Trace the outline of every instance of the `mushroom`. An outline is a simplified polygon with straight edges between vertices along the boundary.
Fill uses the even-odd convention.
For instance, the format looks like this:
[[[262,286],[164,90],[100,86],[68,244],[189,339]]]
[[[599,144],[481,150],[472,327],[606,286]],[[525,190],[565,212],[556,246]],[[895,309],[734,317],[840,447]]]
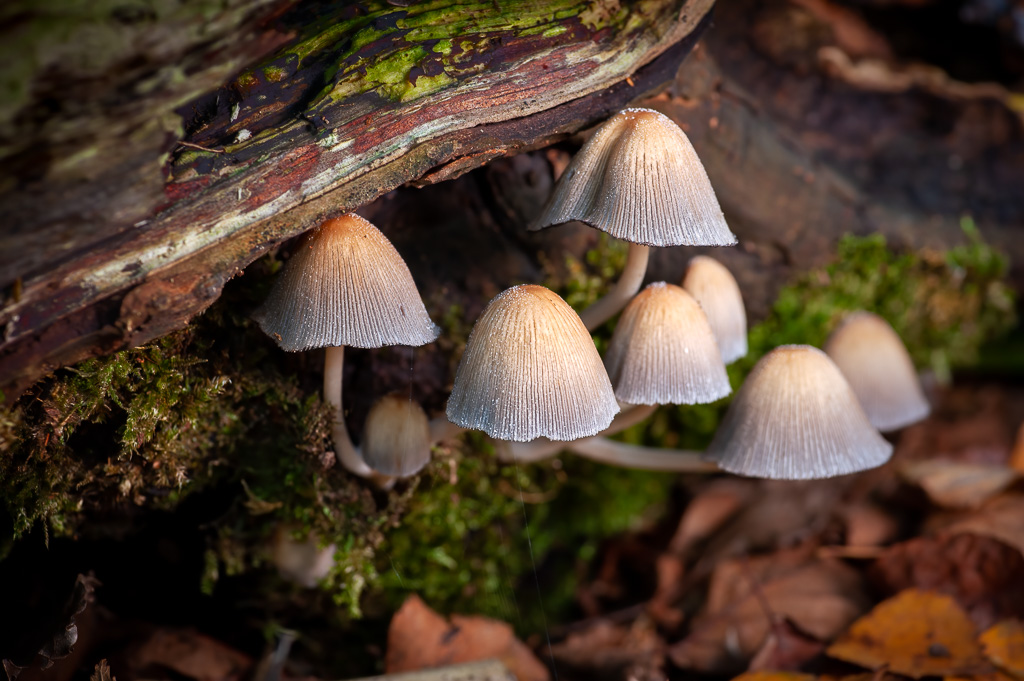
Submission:
[[[580,314],[587,329],[593,330],[622,309],[640,288],[649,258],[649,246],[714,246],[735,245],[736,239],[728,227],[706,173],[685,133],[665,115],[652,109],[626,109],[607,120],[578,152],[560,179],[552,195],[532,229],[539,229],[577,219],[630,243],[626,266],[619,280],[608,294]]]
[[[619,409],[608,377],[592,339],[577,314],[555,293],[539,285],[521,285],[505,290],[491,301],[475,323],[456,373],[454,385],[447,406],[447,416],[451,422],[461,427],[481,430],[497,439],[523,442],[542,437],[558,440],[571,440],[593,435],[608,426]]]
[[[406,396],[394,393],[380,398],[371,408],[365,422],[361,451],[366,464],[375,471],[390,476],[409,477],[421,469],[430,461],[431,435],[428,417],[419,404]]]
[[[759,361],[734,399],[705,455],[725,471],[755,477],[790,480],[827,478],[876,467],[886,462],[892,454],[892,447],[871,424],[842,373],[823,351],[804,344],[777,347]]]
[[[682,286],[702,307],[719,346],[724,363],[729,364],[746,355],[748,350],[747,325],[745,310],[741,292],[736,280],[728,269],[715,259],[707,256],[695,256],[690,262]]]
[[[633,405],[676,404],[693,404],[713,402],[732,393],[729,381],[714,334],[699,304],[683,288],[663,282],[649,284],[625,309],[616,327],[605,356],[605,364],[619,400]]]
[[[824,349],[846,377],[871,423],[882,432],[894,431],[923,419],[930,413],[930,407],[921,387],[909,353],[898,335],[884,319],[870,312],[858,311],[848,315],[829,337]]]
[[[310,232],[287,263],[264,304],[254,316],[262,329],[287,351],[300,351],[325,346],[324,398],[334,409],[333,436],[339,459],[348,470],[364,478],[374,474],[353,444],[346,428],[342,406],[342,380],[345,344],[367,349],[399,344],[417,346],[436,340],[440,330],[429,318],[408,268],[394,247],[378,229],[357,214],[348,214],[325,222]]]

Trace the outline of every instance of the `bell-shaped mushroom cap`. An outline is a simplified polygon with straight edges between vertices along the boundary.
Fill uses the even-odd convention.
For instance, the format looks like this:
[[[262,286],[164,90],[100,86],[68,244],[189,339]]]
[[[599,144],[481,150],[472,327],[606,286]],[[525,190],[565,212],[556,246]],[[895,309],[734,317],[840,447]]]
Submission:
[[[729,270],[715,259],[705,256],[696,256],[690,262],[682,285],[684,289],[694,297],[703,309],[720,348],[723,361],[729,364],[746,355],[748,350],[746,314],[742,297],[738,284]]]
[[[930,413],[930,406],[924,395],[908,351],[897,334],[885,320],[872,313],[861,311],[850,314],[832,333],[825,346],[825,350],[847,379],[872,424],[883,432],[897,430],[925,418]]]
[[[704,168],[684,132],[667,116],[649,109],[626,109],[606,121],[576,155],[562,176],[534,228],[538,229],[578,219],[625,241],[654,246],[716,246],[735,245],[736,238],[729,229]]]
[[[348,214],[324,223],[310,233],[286,264],[266,301],[254,316],[262,329],[287,351],[301,351],[318,347],[350,346],[372,348],[394,345],[418,346],[435,340],[440,331],[429,318],[408,267],[393,246],[377,228],[358,215]]]
[[[624,310],[616,327],[605,356],[605,364],[619,400],[631,404],[695,404],[712,402],[729,394],[731,389],[717,343],[703,311],[696,301],[680,287],[662,282],[651,284],[638,294]]]
[[[421,406],[407,396],[392,393],[378,400],[367,415],[361,449],[365,463],[376,471],[391,476],[406,477],[414,474],[430,461],[431,445],[429,421]]]
[[[542,286],[523,285],[507,289],[490,302],[474,326],[459,366],[447,408],[448,420],[463,427],[482,430],[493,437],[504,440],[527,441],[540,437],[563,441],[594,435],[607,427],[619,409],[608,377],[592,339],[579,317],[557,294]]]
[[[761,359],[749,375],[726,414],[705,456],[728,472],[755,477],[792,480],[826,478],[873,468],[886,462],[891,457],[892,447],[869,422],[852,390],[840,371],[824,352],[809,346],[794,345],[778,347]]]

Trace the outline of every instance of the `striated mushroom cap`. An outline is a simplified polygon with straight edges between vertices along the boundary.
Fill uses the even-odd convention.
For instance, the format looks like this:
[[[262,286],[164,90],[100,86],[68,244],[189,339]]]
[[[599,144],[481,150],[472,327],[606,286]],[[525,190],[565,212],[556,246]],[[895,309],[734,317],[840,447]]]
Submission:
[[[431,441],[428,417],[419,404],[406,396],[393,394],[382,397],[374,404],[367,415],[361,449],[365,463],[376,471],[390,476],[407,477],[419,471],[430,461]]]
[[[830,336],[824,349],[847,379],[872,424],[883,432],[897,430],[927,417],[931,409],[923,393],[912,361],[906,348],[898,335],[884,319],[872,313],[862,311],[849,314]]]
[[[877,467],[890,459],[892,447],[869,422],[852,390],[840,371],[824,352],[809,346],[792,345],[778,347],[759,361],[736,396],[705,455],[726,471],[747,476],[788,480],[827,478]]]
[[[712,402],[730,394],[731,388],[715,337],[704,313],[696,301],[680,287],[662,282],[651,284],[638,294],[625,309],[616,327],[605,357],[605,364],[619,400],[631,404],[695,404]]]
[[[263,330],[288,351],[301,351],[319,347],[351,346],[369,348],[397,345],[419,346],[436,339],[440,331],[429,318],[408,267],[393,246],[377,228],[358,215],[348,214],[324,223],[310,232],[283,269],[265,303],[253,316]]]
[[[736,238],[729,229],[704,168],[684,132],[668,117],[656,111],[638,108],[624,110],[607,120],[576,155],[564,172],[533,230],[578,219],[625,241],[654,246],[723,246],[736,244]]]
[[[743,300],[738,284],[729,270],[715,259],[705,256],[696,256],[690,262],[682,284],[683,288],[694,297],[703,309],[720,348],[723,361],[729,364],[746,355],[748,350],[747,323]]]
[[[495,438],[522,442],[541,437],[563,441],[594,435],[608,426],[619,409],[608,377],[592,339],[577,314],[556,294],[543,286],[523,285],[507,289],[490,302],[475,324],[459,366],[447,408],[448,420],[463,427],[481,430]]]

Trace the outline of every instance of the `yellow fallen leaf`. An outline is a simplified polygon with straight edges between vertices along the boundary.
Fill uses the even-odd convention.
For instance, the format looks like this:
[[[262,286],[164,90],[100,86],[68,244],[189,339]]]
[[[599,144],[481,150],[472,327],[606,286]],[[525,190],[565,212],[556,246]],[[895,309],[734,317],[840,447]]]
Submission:
[[[952,598],[937,593],[908,589],[875,607],[870,613],[856,621],[827,651],[830,656],[876,670],[885,667],[890,671],[917,678],[925,676],[970,675],[988,672],[993,669],[984,657],[977,641],[974,626],[966,614]]]
[[[753,672],[746,672],[736,677],[731,681],[815,681],[816,677],[813,675],[793,672],[775,671],[755,671]]]
[[[1020,620],[1013,619],[1002,621],[991,627],[981,635],[980,640],[985,653],[992,662],[1015,677],[1024,679],[1024,624]]]

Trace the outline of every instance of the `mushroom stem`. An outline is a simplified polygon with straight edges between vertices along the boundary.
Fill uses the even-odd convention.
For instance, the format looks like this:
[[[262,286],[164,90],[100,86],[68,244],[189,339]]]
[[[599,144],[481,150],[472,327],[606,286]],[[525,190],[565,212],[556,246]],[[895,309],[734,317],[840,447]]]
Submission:
[[[630,243],[626,263],[619,279],[608,293],[585,309],[580,313],[580,317],[588,331],[593,331],[602,324],[624,308],[640,289],[646,272],[650,250],[649,246],[640,244]]]
[[[521,463],[535,462],[550,457],[565,449],[572,449],[573,442],[554,441],[542,438],[526,443],[518,443],[502,441],[498,441],[497,453],[500,460],[505,461],[515,460]],[[609,426],[591,439],[616,434],[645,420],[655,411],[658,405],[623,405],[623,409],[613,420]],[[574,442],[583,442],[578,440]]]
[[[430,428],[430,438],[432,443],[438,443],[452,438],[466,431],[468,429],[453,423],[445,417],[439,417],[430,420],[429,426]]]
[[[353,444],[345,423],[342,405],[342,392],[344,357],[345,346],[325,347],[324,384],[324,400],[331,405],[333,412],[332,432],[337,458],[346,469],[358,476],[366,478],[378,475],[364,461],[358,450]]]
[[[668,472],[716,472],[721,471],[715,463],[703,460],[701,452],[684,450],[658,449],[619,442],[597,436],[567,443],[565,448],[576,454],[600,462],[627,468]]]

